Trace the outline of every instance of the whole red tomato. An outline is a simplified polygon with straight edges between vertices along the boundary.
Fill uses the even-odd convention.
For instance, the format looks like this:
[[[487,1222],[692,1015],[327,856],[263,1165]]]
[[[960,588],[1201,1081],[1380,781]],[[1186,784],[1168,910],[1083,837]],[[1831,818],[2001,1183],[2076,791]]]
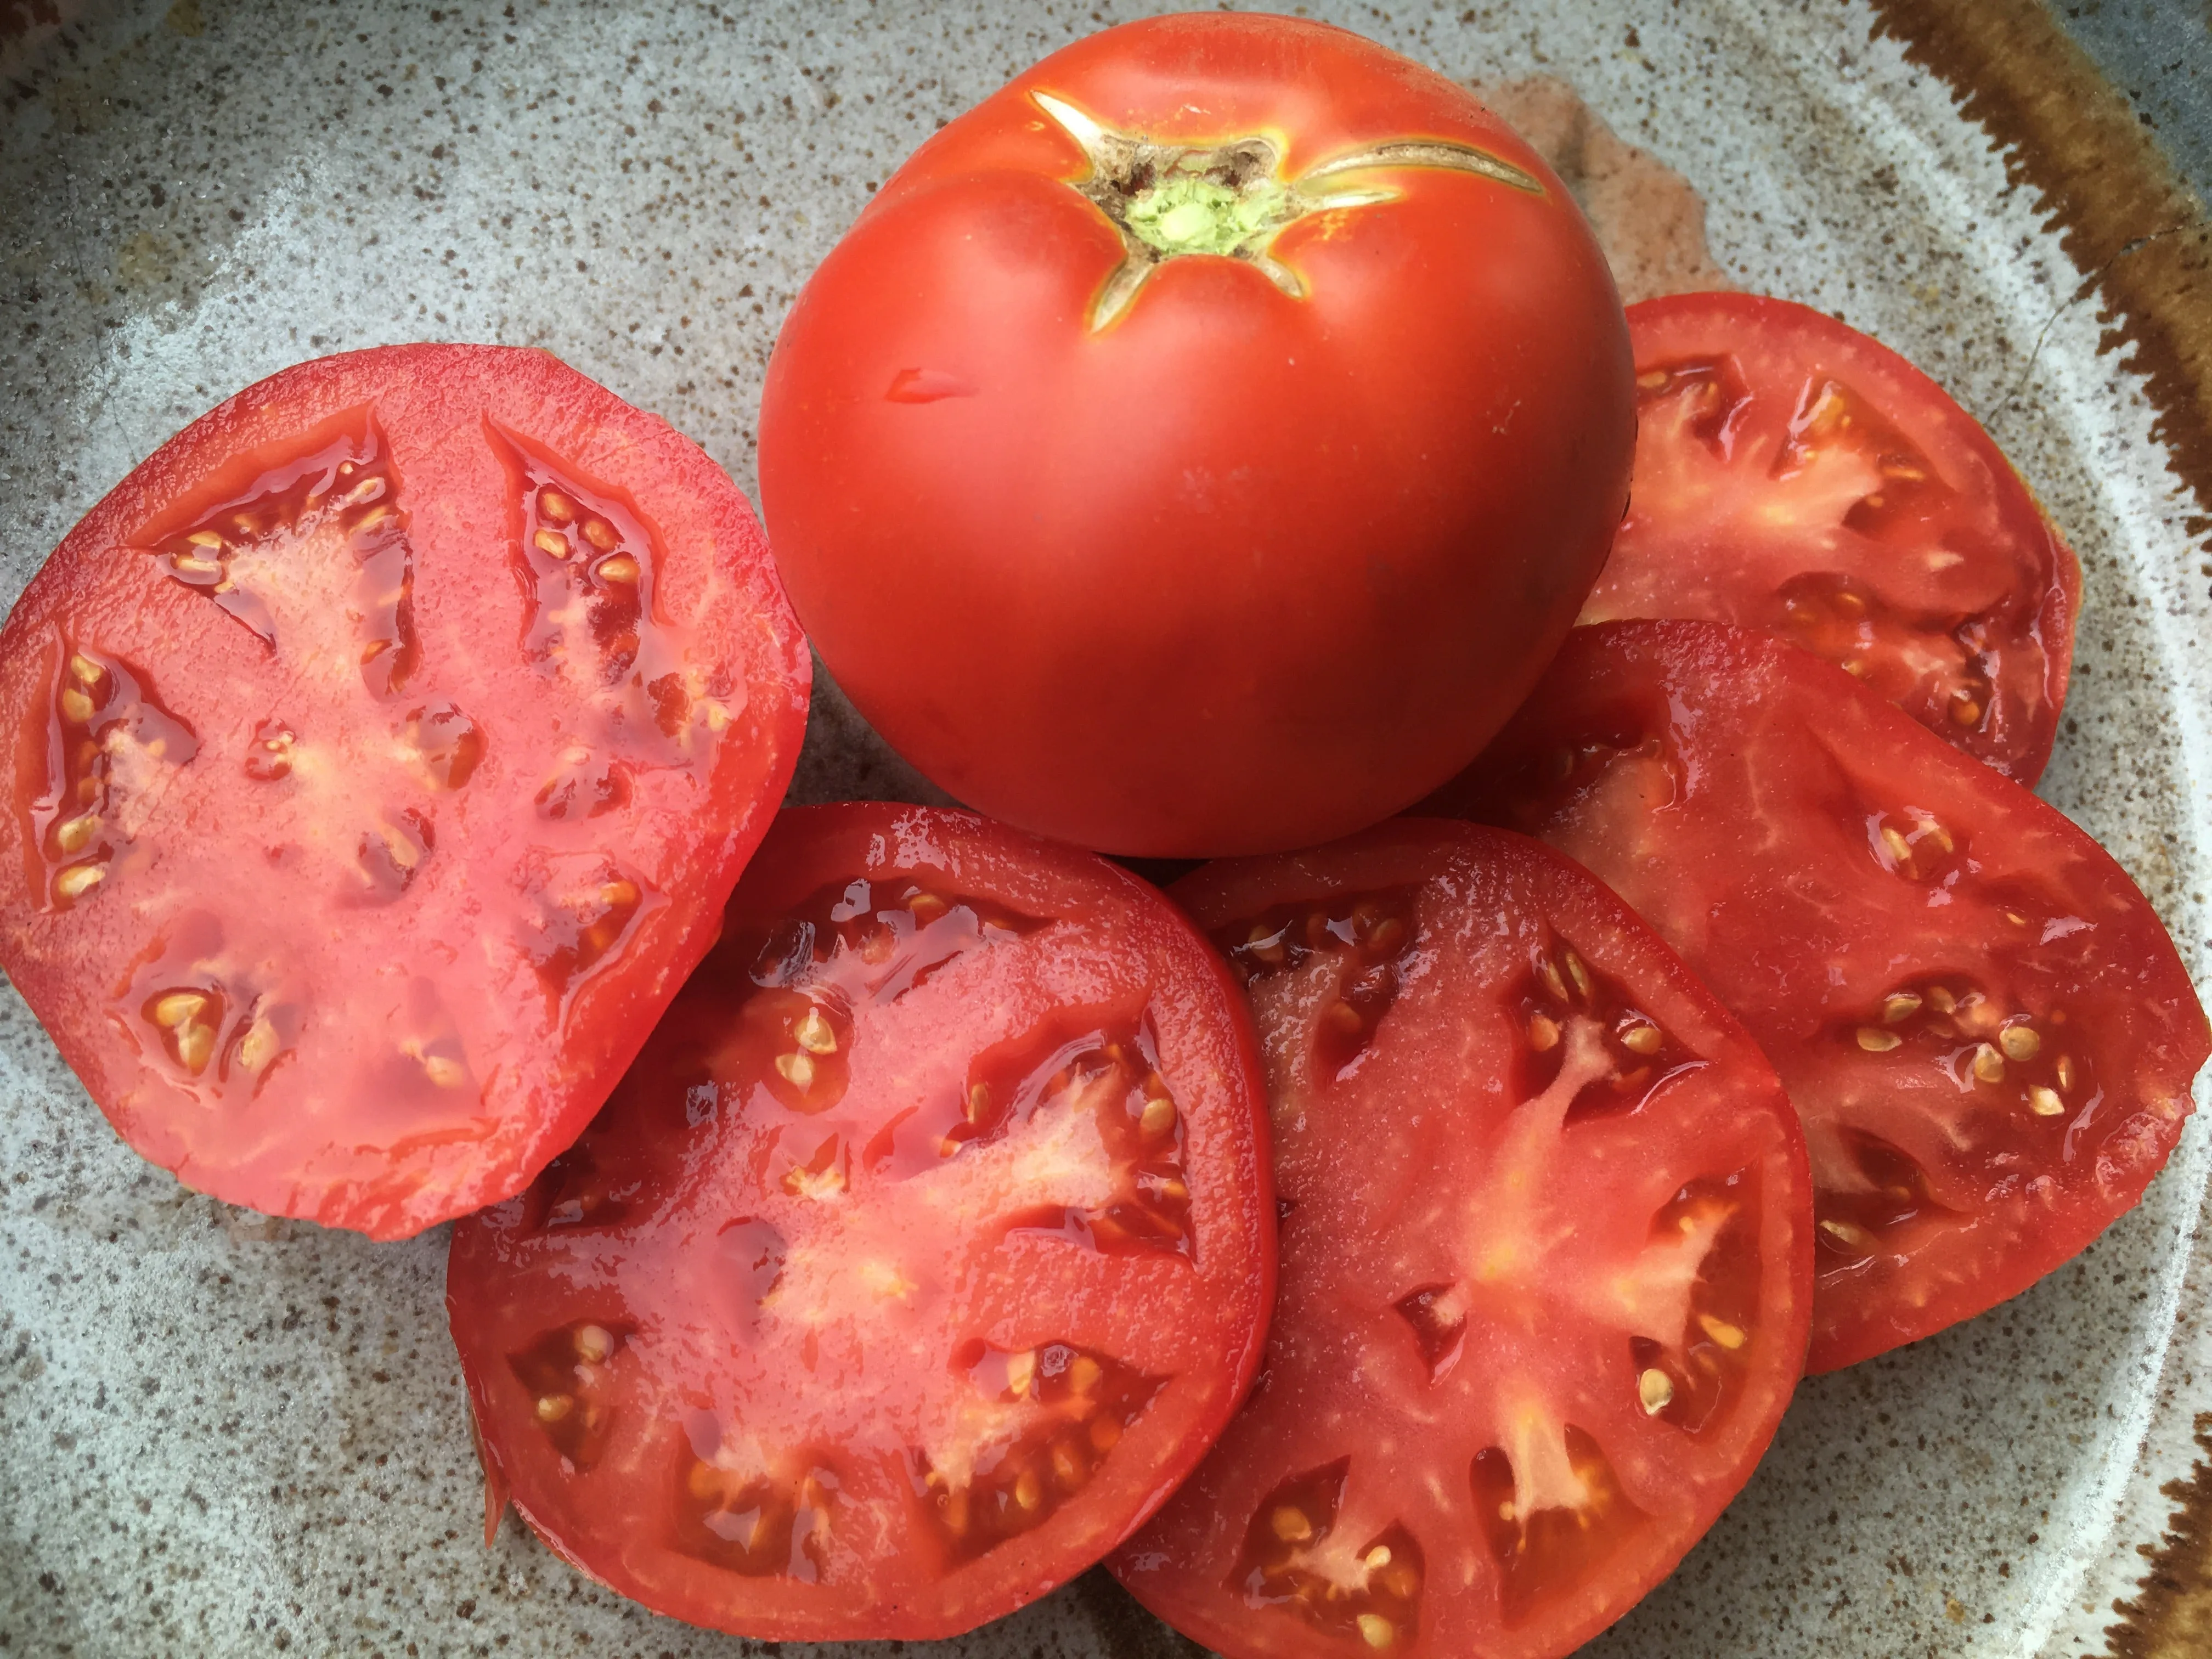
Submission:
[[[1344,30],[1288,18],[1206,15],[1153,19],[1103,32],[1048,58],[930,140],[886,185],[800,295],[770,362],[760,434],[763,501],[790,596],[829,669],[884,737],[938,783],[975,807],[1040,832],[1125,854],[1214,855],[1287,848],[1345,833],[1414,800],[1476,753],[1534,682],[1599,571],[1624,506],[1635,429],[1632,357],[1605,260],[1571,199],[1531,150],[1459,85]]]

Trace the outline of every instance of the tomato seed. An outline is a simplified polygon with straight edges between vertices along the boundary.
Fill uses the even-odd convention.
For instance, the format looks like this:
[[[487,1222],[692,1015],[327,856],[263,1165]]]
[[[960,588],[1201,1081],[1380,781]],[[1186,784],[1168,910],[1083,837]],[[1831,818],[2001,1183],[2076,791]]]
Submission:
[[[1088,1356],[1079,1356],[1070,1365],[1067,1375],[1071,1390],[1079,1395],[1087,1395],[1097,1384],[1103,1374],[1102,1366]]]
[[[1380,1650],[1390,1646],[1395,1639],[1396,1631],[1389,1620],[1374,1613],[1363,1613],[1358,1616],[1357,1625],[1362,1638],[1370,1647]]]
[[[210,1000],[206,994],[194,990],[168,993],[156,1000],[151,1011],[154,1022],[162,1029],[174,1029],[192,1021],[205,1009]]]
[[[811,1085],[815,1074],[814,1062],[809,1055],[800,1051],[777,1055],[775,1061],[775,1069],[795,1088],[805,1091]]]
[[[95,706],[83,690],[70,686],[61,692],[59,701],[61,710],[65,719],[76,724],[84,724],[91,720]]]
[[[1081,1485],[1089,1474],[1079,1452],[1071,1442],[1063,1438],[1054,1442],[1049,1453],[1055,1476],[1061,1486],[1072,1490]]]
[[[1672,1380],[1663,1370],[1650,1368],[1643,1370],[1638,1378],[1638,1394],[1640,1403],[1647,1415],[1656,1415],[1665,1409],[1673,1401],[1674,1390]]]
[[[1371,1571],[1376,1571],[1390,1564],[1393,1553],[1387,1546],[1378,1545],[1369,1552],[1363,1559],[1363,1565]]]
[[[604,581],[625,585],[634,584],[639,580],[640,571],[636,562],[627,555],[617,555],[600,561],[594,573]]]
[[[1856,1033],[1856,1042],[1863,1050],[1872,1053],[1887,1052],[1900,1046],[1902,1039],[1892,1032],[1874,1027],[1860,1027]]]
[[[595,549],[603,552],[611,550],[618,545],[619,538],[613,528],[603,519],[594,517],[586,520],[582,527],[583,538]]]
[[[1948,1014],[1955,1012],[1958,1006],[1957,1000],[1948,988],[1939,985],[1929,988],[1927,994],[1927,1000],[1940,1012]]]
[[[1578,994],[1586,1001],[1591,994],[1592,981],[1583,963],[1571,948],[1562,952],[1565,967]]]
[[[61,898],[74,901],[104,879],[105,871],[103,865],[93,863],[70,866],[62,871],[56,879],[55,887]]]
[[[612,1334],[605,1328],[595,1324],[586,1324],[578,1328],[574,1334],[573,1342],[578,1356],[587,1363],[597,1364],[605,1362],[612,1353],[614,1343]]]
[[[964,1111],[967,1120],[972,1124],[980,1124],[988,1114],[993,1098],[988,1085],[980,1083],[971,1086],[968,1093]]]
[[[535,1414],[541,1422],[550,1424],[560,1421],[567,1417],[574,1408],[574,1397],[564,1395],[539,1396],[535,1404]]]
[[[2062,1055],[2057,1062],[2056,1070],[2057,1082],[2061,1090],[2070,1091],[2075,1085],[2075,1065],[2070,1056]]]
[[[1960,726],[1973,726],[1980,721],[1984,711],[1981,704],[1970,697],[1962,695],[1954,697],[1949,708],[1950,718]]]
[[[56,844],[64,854],[73,854],[82,850],[92,840],[100,823],[100,818],[96,812],[87,812],[62,823],[56,830]]]
[[[239,1063],[247,1073],[258,1074],[273,1060],[280,1047],[280,1041],[273,1026],[265,1018],[257,1018],[240,1042],[238,1052]]]
[[[570,556],[571,549],[567,538],[555,531],[540,529],[532,538],[533,544],[540,552],[555,560],[564,561]]]
[[[1314,1530],[1310,1521],[1303,1510],[1294,1507],[1285,1506],[1276,1509],[1270,1516],[1270,1528],[1277,1538],[1286,1542],[1301,1543],[1311,1540]]]
[[[2040,1036],[2030,1025],[2018,1024],[2006,1027],[1999,1035],[1999,1044],[2007,1058],[2017,1061],[2024,1061],[2033,1058],[2040,1049]]]
[[[2054,1116],[2063,1115],[2066,1109],[2064,1100],[2058,1093],[2045,1085],[2031,1085],[2028,1095],[2031,1109],[2038,1115]]]
[[[1698,1323],[1705,1334],[1723,1349],[1733,1351],[1741,1348],[1747,1340],[1747,1334],[1741,1328],[1710,1315],[1699,1315]]]
[[[1016,1502],[1024,1510],[1035,1510],[1042,1501],[1042,1486],[1034,1468],[1024,1468],[1016,1480],[1014,1492]]]
[[[1874,1236],[1866,1230],[1851,1223],[1832,1219],[1824,1219],[1819,1224],[1821,1230],[1844,1247],[1863,1253],[1870,1253],[1875,1243]]]
[[[2005,1073],[2004,1060],[1996,1048],[1985,1042],[1977,1046],[1972,1063],[1972,1074],[1978,1081],[1993,1084],[2002,1080]]]
[[[1139,1130],[1146,1138],[1156,1139],[1167,1133],[1173,1128],[1176,1121],[1176,1109],[1172,1100],[1164,1096],[1154,1096],[1146,1100],[1139,1119]]]
[[[817,1007],[811,1006],[794,1029],[794,1040],[801,1048],[812,1054],[820,1055],[835,1053],[839,1046],[834,1029]]]
[[[1649,1055],[1656,1052],[1662,1044],[1663,1037],[1657,1027],[1648,1024],[1639,1024],[1625,1032],[1620,1038],[1623,1046],[1638,1054]]]
[[[462,1063],[448,1056],[431,1054],[424,1057],[422,1063],[425,1074],[434,1085],[441,1088],[458,1087],[465,1079],[466,1071]]]
[[[1909,1018],[1923,1006],[1923,998],[1910,993],[1898,993],[1886,998],[1883,1004],[1883,1018],[1887,1024],[1897,1024]]]
[[[575,506],[567,496],[556,490],[548,489],[539,496],[538,509],[542,516],[554,523],[566,525],[575,518]]]
[[[1547,1016],[1540,1013],[1531,1016],[1528,1025],[1528,1036],[1532,1048],[1538,1053],[1547,1052],[1559,1042],[1560,1031],[1559,1025]]]

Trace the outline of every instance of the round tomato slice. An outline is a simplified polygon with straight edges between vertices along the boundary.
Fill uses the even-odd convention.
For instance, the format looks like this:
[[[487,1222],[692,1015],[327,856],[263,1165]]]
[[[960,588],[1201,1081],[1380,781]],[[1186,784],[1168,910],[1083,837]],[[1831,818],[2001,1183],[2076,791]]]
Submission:
[[[1195,1475],[1110,1565],[1147,1607],[1231,1659],[1361,1654],[1553,1659],[1614,1620],[1679,1560],[1745,1481],[1771,1438],[1802,1370],[1811,1301],[1811,1198],[1802,1137],[1775,1073],[1745,1033],[1650,930],[1588,873],[1522,836],[1437,821],[1401,820],[1310,854],[1207,866],[1174,890],[1245,980],[1261,1038],[1275,1130],[1282,1278],[1261,1383]]]
[[[660,1612],[757,1638],[815,1640],[947,1636],[1008,1612],[1073,1576],[1125,1537],[1193,1467],[1248,1389],[1260,1352],[1275,1269],[1263,1102],[1248,1017],[1218,958],[1158,891],[1102,860],[957,811],[867,804],[786,811],[732,900],[725,933],[589,1132],[523,1196],[460,1224],[453,1239],[447,1295],[488,1472],[552,1547],[583,1571]]]
[[[581,1130],[711,938],[720,906],[791,775],[804,732],[810,660],[747,503],[718,465],[672,429],[538,350],[426,344],[363,351],[298,366],[248,389],[173,438],[111,493],[53,553],[0,629],[0,727],[11,739],[0,836],[0,963],[122,1137],[190,1186],[256,1209],[398,1237],[514,1193]]]
[[[1603,255],[1570,194],[1526,144],[1462,86],[1344,29],[1291,17],[1206,13],[1145,19],[1100,32],[1048,57],[937,134],[896,172],[809,280],[779,336],[763,395],[759,455],[763,505],[793,602],[836,682],[898,751],[960,801],[1038,832],[1121,854],[1209,857],[1311,845],[1397,811],[1466,765],[1535,682],[1602,565],[1626,500],[1635,416],[1626,327]]]
[[[2080,582],[2077,562],[1989,436],[1942,389],[1893,350],[1826,315],[1793,302],[1732,292],[1662,296],[1628,309],[1639,390],[1639,422],[1631,501],[1606,570],[1581,612],[1584,624],[1628,617],[1692,617],[1769,629],[1839,665],[1954,745],[2027,784],[2048,762],[2067,686]]]
[[[1847,675],[1767,635],[1710,623],[1640,622],[1577,629],[1532,699],[1479,763],[1431,804],[1535,833],[1589,867],[1651,923],[1747,1026],[1777,1066],[1806,1125],[1818,1193],[1820,1273],[1810,1370],[1836,1369],[1932,1333],[2011,1297],[2076,1254],[2138,1199],[2175,1144],[2212,1036],[2184,966],[2154,912],[2125,873],[2087,834],[2019,785],[1965,758]]]

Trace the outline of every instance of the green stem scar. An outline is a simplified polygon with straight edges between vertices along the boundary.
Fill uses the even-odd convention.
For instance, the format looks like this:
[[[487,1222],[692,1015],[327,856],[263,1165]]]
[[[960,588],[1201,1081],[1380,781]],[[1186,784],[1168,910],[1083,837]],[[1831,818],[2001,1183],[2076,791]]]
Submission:
[[[1395,201],[1399,193],[1382,180],[1334,182],[1345,175],[1407,167],[1436,168],[1471,173],[1525,192],[1542,195],[1542,185],[1522,169],[1473,146],[1440,139],[1391,142],[1330,159],[1291,181],[1281,177],[1279,153],[1273,141],[1255,135],[1205,147],[1164,144],[1106,127],[1060,97],[1036,92],[1034,101],[1077,143],[1090,166],[1086,177],[1068,183],[1105,216],[1122,238],[1125,256],[1094,298],[1088,323],[1095,332],[1126,312],[1153,270],[1170,258],[1194,255],[1224,257],[1249,262],[1291,298],[1305,298],[1306,288],[1297,273],[1272,256],[1273,243],[1285,228],[1308,215]]]

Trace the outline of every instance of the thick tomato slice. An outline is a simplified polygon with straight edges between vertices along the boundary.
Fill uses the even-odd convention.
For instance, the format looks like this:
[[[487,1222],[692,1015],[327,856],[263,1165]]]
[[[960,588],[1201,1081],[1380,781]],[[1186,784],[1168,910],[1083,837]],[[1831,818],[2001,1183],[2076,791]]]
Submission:
[[[161,447],[62,542],[0,629],[0,728],[12,738],[0,836],[0,963],[119,1133],[144,1156],[220,1199],[389,1238],[516,1192],[586,1123],[712,936],[721,903],[772,815],[803,738],[810,659],[746,501],[715,464],[672,430],[538,350],[411,345],[342,356],[291,368],[236,396]]]
[[[1113,1570],[1154,1612],[1232,1659],[1354,1654],[1553,1659],[1615,1620],[1674,1565],[1741,1486],[1768,1443],[1801,1372],[1811,1304],[1811,1198],[1803,1140],[1776,1075],[1746,1034],[1644,924],[1588,873],[1523,837],[1437,821],[1401,820],[1311,854],[1207,866],[1174,890],[1246,980],[1265,1054],[1276,1143],[1282,1278],[1261,1381],[1212,1454],[1156,1520],[1113,1559]]]
[[[690,1621],[777,1640],[945,1636],[1007,1612],[1074,1575],[1126,1536],[1193,1467],[1250,1385],[1273,1287],[1273,1233],[1262,1095],[1249,1023],[1231,979],[1187,920],[1153,890],[1102,860],[957,811],[860,804],[785,812],[736,892],[725,933],[590,1131],[523,1196],[461,1224],[453,1238],[448,1297],[488,1472],[556,1550],[623,1594]]]
[[[1818,1192],[1820,1273],[1810,1370],[1830,1370],[1928,1334],[2015,1294],[2079,1251],[2140,1196],[2175,1144],[2212,1037],[2185,968],[2155,914],[2123,870],[2080,829],[2017,784],[1965,758],[1850,677],[1767,635],[1704,623],[1645,621],[1577,629],[1528,705],[1476,766],[1431,803],[1535,833],[1589,866],[1653,924],[1748,1028],[1775,1063],[1806,1123]]]
[[[763,506],[795,606],[836,681],[901,754],[962,802],[1039,832],[1124,855],[1209,856],[1308,846],[1397,811],[1468,763],[1541,672],[1601,567],[1626,497],[1635,412],[1626,329],[1604,258],[1570,194],[1521,138],[1457,83],[1344,29],[1292,17],[1206,13],[1146,19],[1103,31],[1048,57],[937,134],[897,171],[810,279],[780,334],[763,395],[760,461]]]
[[[1838,663],[1955,746],[2027,784],[2039,776],[2051,749],[2067,686],[2080,580],[2076,561],[1987,434],[1938,386],[1893,350],[1825,314],[1791,302],[1735,292],[1663,296],[1629,308],[1641,407],[1630,508],[1580,619],[1585,624],[1626,617],[1697,617],[1768,629]]]

